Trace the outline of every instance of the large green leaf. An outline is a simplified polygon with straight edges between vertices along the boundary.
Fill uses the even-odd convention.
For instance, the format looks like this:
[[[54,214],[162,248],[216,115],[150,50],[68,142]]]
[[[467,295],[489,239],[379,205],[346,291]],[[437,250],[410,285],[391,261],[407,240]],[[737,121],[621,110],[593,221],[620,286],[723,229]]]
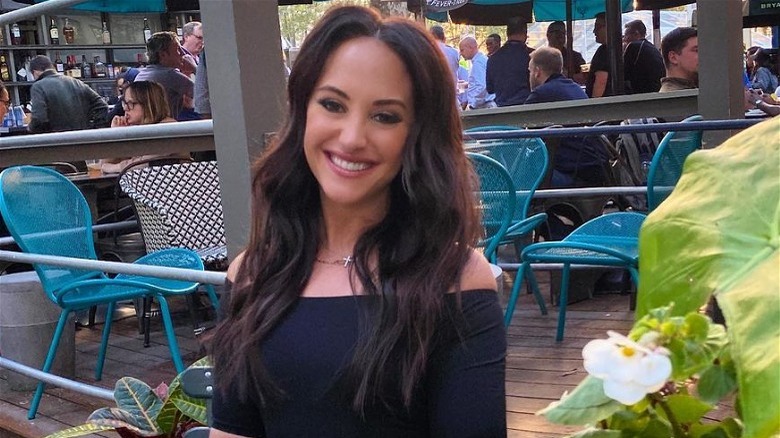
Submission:
[[[588,375],[570,394],[565,395],[558,401],[553,403],[536,413],[545,417],[553,423],[571,425],[593,425],[601,420],[609,417],[616,412],[624,408],[622,404],[607,397],[604,393],[602,380]]]
[[[137,379],[130,377],[123,377],[116,382],[114,396],[119,409],[128,413],[128,419],[129,423],[142,430],[159,433],[160,431],[155,419],[163,405],[163,401],[157,396],[149,385]]]
[[[103,431],[112,430],[114,427],[106,426],[101,426],[89,423],[81,425],[66,429],[49,435],[44,438],[69,438],[93,434],[94,433]]]
[[[644,222],[640,235],[640,282],[636,317],[640,318],[652,308],[674,303],[673,313],[682,315],[700,308],[714,293],[725,314],[736,367],[746,436],[767,437],[780,434],[780,359],[780,231],[780,118],[776,117],[737,134],[717,148],[693,153],[685,163],[684,172],[673,193]]]
[[[185,395],[181,387],[180,377],[181,373],[174,378],[168,389],[168,396],[157,417],[157,422],[160,428],[163,433],[169,433],[174,430],[177,421],[180,421],[181,414],[203,424],[207,424],[207,413],[205,400],[193,398]],[[198,360],[187,368],[206,367],[211,365],[209,357],[205,357]]]
[[[119,408],[102,408],[93,412],[88,419],[88,423],[101,427],[108,427],[114,429],[124,428],[130,430],[139,436],[148,437],[153,437],[160,436],[160,431],[156,429],[149,429],[147,424],[139,421],[139,417]]]

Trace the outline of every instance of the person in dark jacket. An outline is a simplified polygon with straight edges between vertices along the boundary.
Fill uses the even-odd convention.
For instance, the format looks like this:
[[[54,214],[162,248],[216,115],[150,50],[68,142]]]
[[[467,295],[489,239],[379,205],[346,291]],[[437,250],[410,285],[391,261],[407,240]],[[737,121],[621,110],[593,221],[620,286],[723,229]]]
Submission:
[[[623,39],[626,46],[623,56],[624,64],[624,75],[626,83],[626,92],[630,94],[657,92],[661,86],[661,80],[665,75],[665,70],[663,56],[656,46],[646,39],[646,25],[640,20],[633,20],[625,25]]]
[[[604,150],[600,143],[593,138],[568,137],[562,138],[553,158],[553,170],[551,185],[555,187],[600,186],[605,182],[605,165],[608,159]],[[579,84],[562,75],[563,60],[561,52],[557,48],[547,47],[537,48],[530,56],[529,69],[529,80],[532,91],[526,100],[525,104],[587,99],[588,97]]]
[[[487,63],[486,84],[488,93],[495,93],[495,101],[498,106],[518,105],[523,104],[529,93],[528,76],[528,70],[529,50],[525,42],[527,38],[527,23],[520,19],[511,19],[507,27],[507,42],[489,58]]]
[[[104,123],[107,116],[108,107],[100,95],[82,81],[57,73],[51,60],[43,55],[38,55],[31,60],[30,65],[35,81],[31,88],[31,97],[32,115],[28,130],[34,133],[54,132],[85,129],[91,128]]]

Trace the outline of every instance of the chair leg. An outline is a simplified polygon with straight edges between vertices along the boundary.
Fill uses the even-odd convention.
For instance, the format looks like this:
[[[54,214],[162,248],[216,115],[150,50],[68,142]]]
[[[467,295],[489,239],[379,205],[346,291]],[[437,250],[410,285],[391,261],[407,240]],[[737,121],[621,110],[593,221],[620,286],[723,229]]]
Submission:
[[[556,342],[562,342],[564,334],[566,310],[568,299],[568,294],[570,270],[570,264],[564,264],[562,273],[561,284],[561,288],[559,300],[559,311],[556,338]]]
[[[169,348],[177,373],[181,373],[185,368],[181,359],[180,352],[176,338],[167,300],[162,295],[157,295],[158,300],[168,342]]]
[[[53,364],[60,339],[69,316],[70,310],[63,309],[61,313],[45,360],[42,369],[43,372],[49,372]],[[45,387],[45,382],[39,382],[31,402],[28,412],[28,420],[31,420],[35,418]]]
[[[520,291],[520,286],[523,282],[524,276],[526,269],[530,270],[530,266],[524,262],[520,267],[517,272],[514,280],[512,290],[507,305],[504,318],[504,324],[506,328],[510,326],[516,304]]]
[[[529,288],[532,294],[533,293],[539,307],[542,315],[547,315],[547,311],[546,306],[542,297],[540,291],[534,272],[530,265],[527,266],[528,271],[528,275],[527,279],[529,284]]]
[[[143,329],[144,339],[143,344],[144,348],[150,347],[150,332],[151,310],[153,298],[151,297],[143,297]]]
[[[89,308],[88,315],[88,323],[89,327],[93,327],[95,326],[95,322],[97,310],[97,306],[92,306]]]
[[[213,307],[215,310],[219,310],[219,299],[215,291],[215,289],[213,285],[209,284],[205,284],[204,286],[206,290],[208,296],[211,302]]]
[[[106,319],[104,325],[101,343],[96,366],[95,375],[96,380],[101,380],[109,336],[112,323],[115,304],[116,303],[110,302],[107,307]]]

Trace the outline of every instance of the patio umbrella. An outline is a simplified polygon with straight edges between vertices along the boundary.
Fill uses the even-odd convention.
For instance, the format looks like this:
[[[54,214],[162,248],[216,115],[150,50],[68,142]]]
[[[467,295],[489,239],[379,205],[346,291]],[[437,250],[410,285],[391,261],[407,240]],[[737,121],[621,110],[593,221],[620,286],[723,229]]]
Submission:
[[[73,9],[98,12],[119,13],[143,12],[150,13],[159,13],[166,12],[166,0],[135,0],[131,1],[119,0],[92,0],[70,7]],[[35,3],[42,3],[47,0],[34,0]],[[29,1],[21,1],[21,2],[33,4]]]
[[[508,17],[520,17],[527,18],[529,22],[534,21],[568,21],[569,16],[574,20],[591,19],[598,13],[606,11],[606,0],[471,0],[461,6],[448,9],[449,18],[456,23],[480,25],[504,25]],[[633,10],[633,0],[619,0],[621,12],[629,12]],[[425,15],[431,19],[439,21],[447,21],[447,15],[429,13]],[[426,6],[429,7],[443,0],[428,0]],[[429,11],[440,12],[440,9],[429,9]],[[566,14],[570,11],[570,15]]]

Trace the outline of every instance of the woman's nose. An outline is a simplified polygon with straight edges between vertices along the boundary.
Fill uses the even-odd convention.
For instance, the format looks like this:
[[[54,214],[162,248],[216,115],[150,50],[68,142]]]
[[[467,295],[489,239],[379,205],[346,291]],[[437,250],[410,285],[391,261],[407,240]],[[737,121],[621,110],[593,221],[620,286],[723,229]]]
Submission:
[[[340,141],[343,146],[350,148],[359,148],[365,146],[367,139],[367,124],[366,120],[358,117],[348,117],[343,122],[340,133]]]

